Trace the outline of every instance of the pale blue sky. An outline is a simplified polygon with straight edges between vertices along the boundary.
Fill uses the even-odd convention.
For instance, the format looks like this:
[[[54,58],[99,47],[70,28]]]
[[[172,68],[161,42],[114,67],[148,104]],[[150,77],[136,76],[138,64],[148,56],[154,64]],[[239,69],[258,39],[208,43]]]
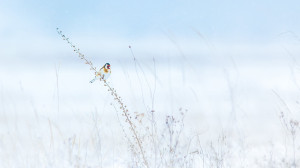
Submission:
[[[149,1],[127,0],[111,1],[113,0],[99,1],[78,1],[42,0],[38,1],[34,0],[29,0],[25,1],[19,0],[12,1],[8,0],[0,0],[0,15],[1,20],[0,27],[0,37],[3,39],[20,34],[32,34],[36,33],[53,36],[56,26],[67,32],[88,35],[108,35],[125,38],[142,38],[146,36],[161,36],[163,31],[171,31],[180,36],[193,36],[193,28],[199,31],[208,38],[221,39],[224,41],[238,38],[247,41],[263,40],[270,41],[280,33],[287,31],[299,32],[300,28],[299,17],[300,19],[300,1],[284,0],[263,0],[265,1],[253,0],[242,1],[234,0],[225,1],[217,0],[208,1],[194,0],[179,0],[167,1],[161,0]]]

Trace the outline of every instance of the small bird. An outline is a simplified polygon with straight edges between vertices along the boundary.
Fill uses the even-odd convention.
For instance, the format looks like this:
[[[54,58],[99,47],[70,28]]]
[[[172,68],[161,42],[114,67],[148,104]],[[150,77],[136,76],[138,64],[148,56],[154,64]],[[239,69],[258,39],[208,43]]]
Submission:
[[[95,72],[95,78],[90,81],[90,83],[93,83],[95,80],[100,79],[105,80],[109,78],[107,77],[109,77],[111,73],[110,65],[111,64],[107,63],[97,72]]]

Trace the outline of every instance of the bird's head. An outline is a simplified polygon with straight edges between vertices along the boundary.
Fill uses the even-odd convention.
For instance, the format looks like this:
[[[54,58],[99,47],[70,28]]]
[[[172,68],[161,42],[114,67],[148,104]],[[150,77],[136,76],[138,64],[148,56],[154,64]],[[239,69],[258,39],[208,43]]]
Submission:
[[[107,63],[103,66],[107,69],[110,69],[110,65],[111,64]]]

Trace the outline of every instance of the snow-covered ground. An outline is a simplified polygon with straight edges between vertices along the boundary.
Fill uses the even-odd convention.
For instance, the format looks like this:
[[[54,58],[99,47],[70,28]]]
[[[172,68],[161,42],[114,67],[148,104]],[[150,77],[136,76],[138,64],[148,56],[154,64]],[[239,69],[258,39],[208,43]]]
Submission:
[[[85,43],[85,39],[81,39],[79,44],[89,60],[98,68],[108,61],[111,65],[112,74],[108,82],[122,98],[132,115],[143,114],[145,123],[150,121],[148,114],[153,109],[158,128],[162,130],[166,127],[165,122],[166,116],[177,116],[180,108],[187,109],[184,120],[184,128],[181,134],[179,151],[188,153],[196,151],[193,167],[217,167],[283,167],[292,165],[294,156],[293,149],[295,149],[296,166],[300,166],[300,145],[296,136],[294,148],[291,135],[279,117],[281,111],[290,127],[290,119],[300,121],[299,106],[300,81],[299,44],[282,43],[274,44],[217,44],[194,41],[179,41],[172,43],[161,40],[141,41],[131,43],[135,61],[126,41],[118,43],[115,48],[110,44]],[[43,48],[37,43],[37,51],[23,49],[21,53],[9,51],[0,63],[0,167],[127,167],[135,162],[124,134],[129,129],[116,102],[101,82],[89,83],[94,74],[85,63],[80,60],[67,44],[59,39]],[[195,135],[198,140],[193,139],[188,152],[187,144]],[[155,165],[154,160],[149,156],[149,165]],[[106,48],[97,52],[99,46]],[[296,134],[300,131],[298,126]]]

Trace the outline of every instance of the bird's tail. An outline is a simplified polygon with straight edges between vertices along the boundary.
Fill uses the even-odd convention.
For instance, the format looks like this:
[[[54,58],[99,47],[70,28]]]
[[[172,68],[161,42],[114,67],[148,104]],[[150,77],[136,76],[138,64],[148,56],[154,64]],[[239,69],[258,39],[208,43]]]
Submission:
[[[90,83],[92,83],[97,79],[95,78],[91,80]]]

